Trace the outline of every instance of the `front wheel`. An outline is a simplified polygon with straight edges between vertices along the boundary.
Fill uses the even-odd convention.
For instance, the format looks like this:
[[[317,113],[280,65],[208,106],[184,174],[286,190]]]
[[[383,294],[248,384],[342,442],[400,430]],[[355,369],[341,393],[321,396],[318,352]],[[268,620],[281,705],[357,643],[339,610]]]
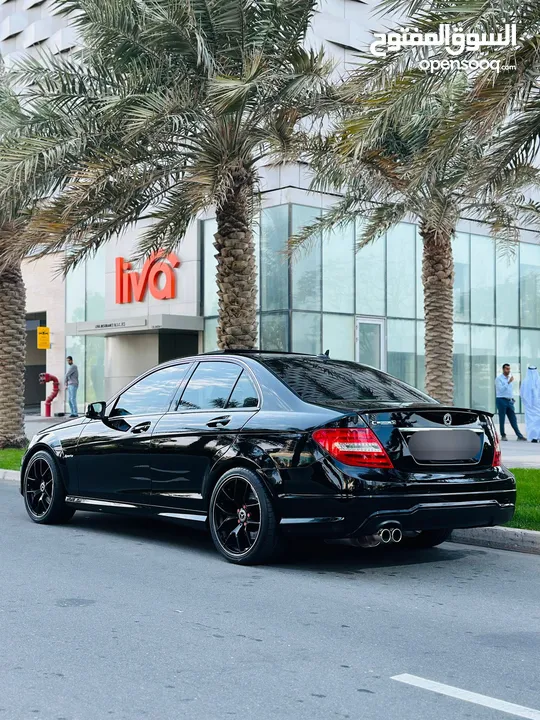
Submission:
[[[277,556],[281,545],[279,526],[269,493],[262,482],[253,471],[243,468],[236,468],[228,471],[219,479],[211,495],[209,510],[209,526],[213,541],[219,552],[229,561],[237,564],[250,565],[268,562]]]
[[[431,530],[421,531],[412,537],[404,538],[403,543],[406,547],[421,548],[431,548],[439,545],[446,541],[452,533],[452,529],[440,529],[438,530]]]
[[[65,491],[56,462],[48,452],[40,451],[31,456],[25,471],[23,485],[23,493],[25,505],[28,514],[33,521],[40,524],[60,524],[68,521],[73,517],[75,510],[65,504]]]

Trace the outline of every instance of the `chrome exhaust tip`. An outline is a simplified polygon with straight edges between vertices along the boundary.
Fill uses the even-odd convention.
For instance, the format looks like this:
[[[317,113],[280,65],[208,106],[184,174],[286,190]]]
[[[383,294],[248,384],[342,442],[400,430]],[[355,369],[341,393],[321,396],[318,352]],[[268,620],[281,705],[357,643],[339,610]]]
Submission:
[[[388,528],[384,528],[380,530],[377,533],[381,539],[382,543],[387,544],[391,542],[392,542],[392,531]]]
[[[401,529],[399,528],[395,528],[392,530],[391,537],[392,535],[392,540],[394,543],[398,543],[402,540],[403,534]]]

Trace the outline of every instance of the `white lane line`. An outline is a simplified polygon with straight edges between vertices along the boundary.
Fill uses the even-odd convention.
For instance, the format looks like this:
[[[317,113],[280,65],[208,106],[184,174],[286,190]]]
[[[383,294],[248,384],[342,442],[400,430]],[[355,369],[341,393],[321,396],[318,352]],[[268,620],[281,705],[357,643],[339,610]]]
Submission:
[[[529,720],[540,720],[540,711],[462,689],[433,681],[409,674],[401,674],[392,677],[391,679],[437,693],[493,709],[522,718]]]

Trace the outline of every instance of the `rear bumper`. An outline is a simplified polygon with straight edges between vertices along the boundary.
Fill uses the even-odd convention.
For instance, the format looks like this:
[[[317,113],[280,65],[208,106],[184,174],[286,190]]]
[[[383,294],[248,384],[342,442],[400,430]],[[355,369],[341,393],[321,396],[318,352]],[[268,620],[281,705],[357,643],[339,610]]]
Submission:
[[[281,496],[281,527],[285,533],[295,535],[308,535],[324,537],[351,537],[374,534],[383,525],[392,524],[406,531],[482,527],[503,524],[511,520],[515,511],[515,490],[504,490],[486,495],[479,493],[453,496],[443,498],[431,495],[419,496],[396,495],[333,499],[318,497],[305,498]]]

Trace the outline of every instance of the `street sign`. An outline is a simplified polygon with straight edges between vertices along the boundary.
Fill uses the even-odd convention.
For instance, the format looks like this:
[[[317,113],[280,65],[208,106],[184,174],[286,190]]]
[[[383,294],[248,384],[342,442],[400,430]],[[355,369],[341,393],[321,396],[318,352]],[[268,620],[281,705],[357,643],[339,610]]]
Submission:
[[[50,328],[41,326],[37,328],[37,348],[45,350],[50,349]]]

